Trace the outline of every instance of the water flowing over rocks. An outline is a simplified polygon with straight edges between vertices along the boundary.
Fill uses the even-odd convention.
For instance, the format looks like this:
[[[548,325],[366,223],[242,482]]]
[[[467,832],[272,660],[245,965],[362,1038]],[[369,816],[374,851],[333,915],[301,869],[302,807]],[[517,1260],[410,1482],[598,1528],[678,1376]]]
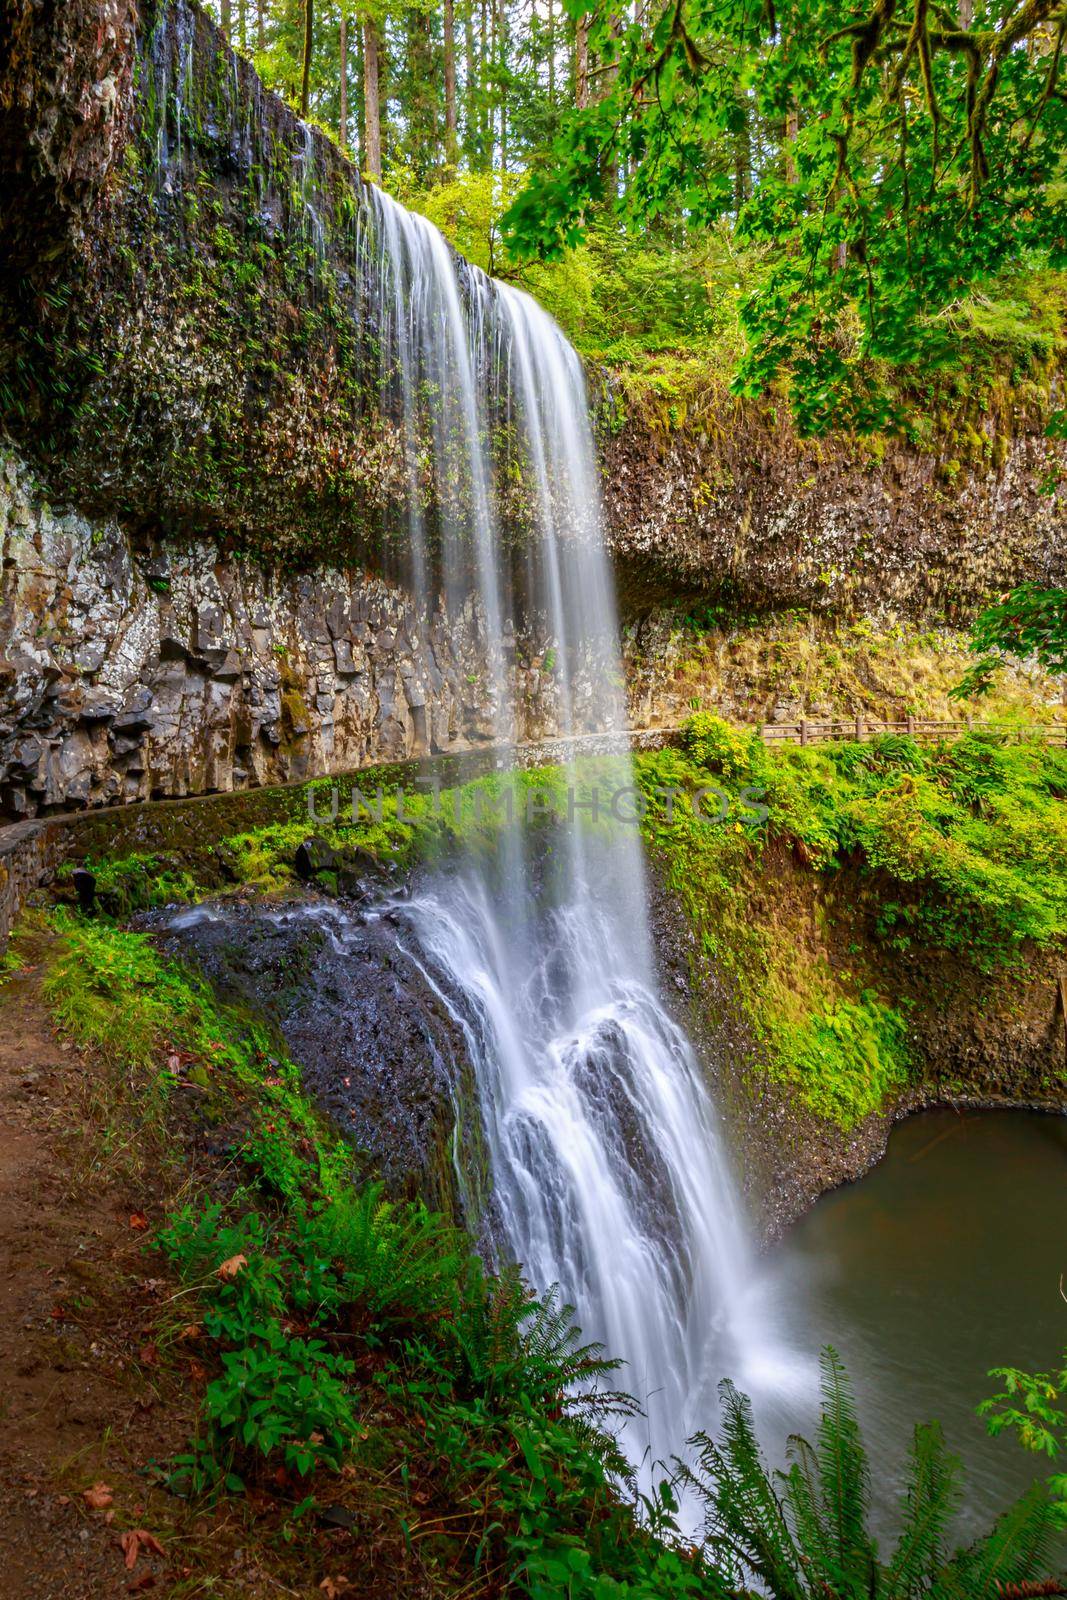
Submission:
[[[433,466],[461,419],[438,416],[418,396],[443,375],[410,341],[402,280],[439,250],[451,262],[455,296],[479,326],[494,327],[496,292],[476,270],[401,218],[320,133],[298,120],[226,46],[206,15],[183,0],[53,7],[3,0],[0,35],[11,56],[0,104],[0,418],[12,444],[4,470],[5,568],[0,647],[0,786],[7,815],[283,780],[485,739],[501,694],[484,646],[497,623],[484,615],[475,527],[452,527]],[[952,461],[948,444],[797,440],[784,416],[716,394],[677,422],[621,399],[594,373],[607,535],[626,621],[652,639],[663,602],[702,596],[724,612],[808,606],[832,615],[893,613],[923,623],[966,619],[987,592],[1026,577],[1065,578],[1061,495],[1040,492],[1067,447],[1043,437],[1036,405],[1005,399]],[[492,504],[506,573],[498,600],[511,701],[520,708],[519,734],[534,738],[561,730],[558,641],[530,611],[525,552],[538,540],[538,498],[526,473],[499,339],[481,338],[470,375],[488,404],[482,488],[457,458],[458,480]],[[417,625],[408,594],[447,595],[447,621]],[[595,698],[595,669],[571,670],[570,698]],[[640,720],[657,720],[642,682]]]
[[[464,1041],[437,992],[397,956],[398,915],[389,908],[387,887],[373,877],[364,887],[365,898],[379,902],[372,915],[349,898],[334,903],[314,896],[276,905],[230,904],[150,918],[147,925],[160,930],[163,947],[195,962],[221,996],[244,1005],[278,1029],[294,1059],[300,1061],[304,1087],[353,1144],[370,1174],[383,1176],[392,1195],[420,1196],[483,1234],[488,1251],[491,1211],[483,1194],[470,1198],[478,1168],[477,1139],[462,1099]]]

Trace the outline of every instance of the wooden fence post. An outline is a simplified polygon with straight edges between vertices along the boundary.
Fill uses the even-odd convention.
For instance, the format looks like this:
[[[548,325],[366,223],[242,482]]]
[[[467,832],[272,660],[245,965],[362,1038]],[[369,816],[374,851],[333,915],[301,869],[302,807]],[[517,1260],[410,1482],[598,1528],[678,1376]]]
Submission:
[[[864,725],[862,715],[857,715],[855,719],[855,738],[856,742],[863,742],[864,734]]]
[[[914,724],[915,720],[913,714],[909,713],[906,719],[906,731],[908,736],[911,737],[914,735]]]
[[[802,746],[806,746],[808,742],[808,724],[806,719],[802,719],[800,723],[800,737],[799,741]]]

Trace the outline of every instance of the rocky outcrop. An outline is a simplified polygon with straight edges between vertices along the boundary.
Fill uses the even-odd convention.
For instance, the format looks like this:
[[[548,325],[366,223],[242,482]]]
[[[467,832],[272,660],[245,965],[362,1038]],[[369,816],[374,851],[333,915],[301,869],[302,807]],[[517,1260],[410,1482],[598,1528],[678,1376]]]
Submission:
[[[273,576],[256,563],[221,559],[216,545],[202,541],[135,545],[117,522],[52,510],[24,465],[12,454],[0,455],[0,642],[0,808],[9,818],[85,806],[279,783],[442,750],[460,751],[488,744],[496,723],[474,599],[457,612],[424,615],[403,588],[371,573],[321,568],[313,573]],[[513,693],[526,714],[518,736],[538,739],[556,732],[556,689],[546,638],[515,637],[509,661]]]
[[[432,547],[439,522],[428,453],[404,450],[402,403],[381,352],[382,246],[372,194],[340,152],[269,93],[191,1],[0,0],[0,421],[14,445],[3,466],[4,569],[0,623],[0,804],[8,815],[281,781],[484,740],[492,717],[476,606],[459,593],[450,617],[409,599],[409,510],[419,501]],[[692,685],[661,684],[647,659],[663,601],[696,596],[725,616],[803,606],[836,615],[893,612],[909,621],[965,619],[988,591],[1028,577],[1067,582],[1060,474],[1067,446],[1043,438],[1043,410],[1045,398],[1010,396],[976,427],[942,429],[940,445],[798,441],[784,418],[718,394],[679,419],[619,403],[597,380],[608,529],[634,656],[638,720],[654,722],[694,698]],[[553,646],[515,600],[511,660],[527,738],[554,733]],[[519,597],[529,544],[529,500],[503,417],[492,432],[490,480]]]
[[[904,616],[927,623],[966,622],[988,596],[1025,579],[1067,584],[1067,442],[1044,437],[1044,412],[1033,394],[1020,391],[969,424],[949,425],[924,448],[885,438],[802,440],[773,407],[738,403],[722,391],[706,402],[705,412],[674,428],[645,411],[602,433],[605,496],[611,543],[625,609],[633,617],[664,601],[700,596],[735,614],[800,607],[833,615]]]
[[[0,243],[8,268],[13,272],[37,271],[81,239],[101,186],[113,164],[125,133],[125,115],[131,104],[138,8],[135,0],[106,0],[90,5],[81,0],[0,0],[0,218]]]
[[[190,0],[43,3],[0,0],[0,43],[11,46],[11,66],[0,95],[0,255],[12,269],[0,276],[0,420],[60,500],[158,539],[204,539],[290,567],[365,565],[403,580],[411,481],[395,387],[384,370],[378,332],[384,284],[375,208],[368,187],[332,144],[271,95]],[[1057,401],[1055,375],[1024,393],[1006,388],[987,415],[929,418],[928,441],[798,441],[784,408],[733,400],[723,389],[685,408],[623,404],[596,379],[607,514],[624,607],[633,616],[668,596],[698,595],[735,609],[890,610],[926,620],[964,618],[989,591],[1025,577],[1067,577],[1061,478],[1067,471],[1067,444],[1043,438],[1045,414]],[[503,425],[494,431],[494,485],[521,557],[529,516]],[[434,523],[430,472],[414,488]]]

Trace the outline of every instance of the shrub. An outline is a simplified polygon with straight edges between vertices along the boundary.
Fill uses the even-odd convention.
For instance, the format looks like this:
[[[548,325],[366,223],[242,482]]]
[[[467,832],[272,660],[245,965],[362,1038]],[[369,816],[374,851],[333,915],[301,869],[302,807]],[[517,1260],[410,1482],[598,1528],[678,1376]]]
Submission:
[[[763,754],[762,744],[757,735],[740,731],[721,718],[711,713],[697,712],[687,720],[682,731],[683,746],[695,762],[709,771],[717,772],[729,779],[739,779],[749,776]]]

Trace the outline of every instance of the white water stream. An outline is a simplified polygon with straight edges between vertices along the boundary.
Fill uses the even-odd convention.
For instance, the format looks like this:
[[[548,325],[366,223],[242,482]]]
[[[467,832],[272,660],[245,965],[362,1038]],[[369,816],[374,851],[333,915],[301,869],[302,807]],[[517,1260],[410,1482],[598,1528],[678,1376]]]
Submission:
[[[725,1371],[742,1379],[762,1341],[745,1310],[753,1277],[751,1252],[712,1105],[689,1043],[662,1004],[653,974],[640,840],[635,827],[614,829],[609,847],[581,810],[560,830],[553,873],[541,872],[519,825],[491,875],[472,862],[404,905],[408,949],[463,1030],[476,1079],[496,1198],[510,1250],[538,1289],[556,1284],[576,1307],[582,1331],[626,1362],[620,1381],[648,1411],[623,1439],[632,1458],[664,1459],[710,1417],[715,1382]],[[592,435],[581,362],[556,325],[530,298],[462,267],[432,225],[375,192],[382,304],[388,309],[382,356],[400,389],[412,491],[410,525],[415,583],[427,582],[427,539],[416,488],[417,413],[429,392],[446,590],[473,576],[485,620],[499,742],[513,738],[517,708],[509,702],[504,623],[512,602],[502,528],[493,502],[488,441],[493,420],[505,414],[513,429],[537,535],[526,559],[525,601],[547,638],[557,684],[560,732],[625,729],[613,588],[603,537]]]

